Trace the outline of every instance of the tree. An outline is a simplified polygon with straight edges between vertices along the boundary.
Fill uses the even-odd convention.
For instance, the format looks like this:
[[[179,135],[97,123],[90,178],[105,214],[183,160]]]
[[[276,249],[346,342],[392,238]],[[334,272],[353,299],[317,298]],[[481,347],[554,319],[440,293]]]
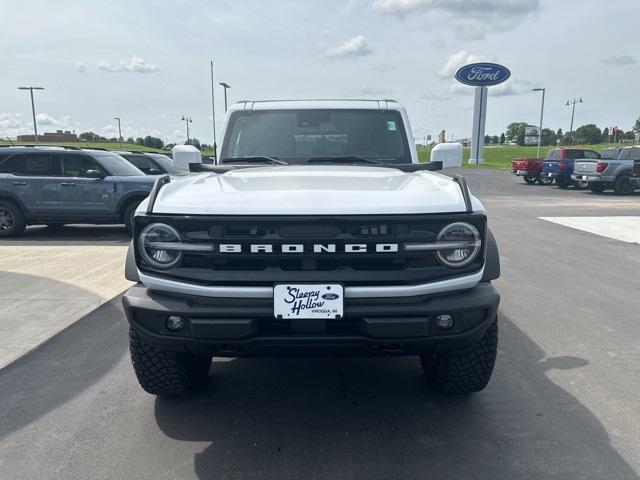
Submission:
[[[191,138],[189,144],[199,149],[199,150],[201,149],[201,145],[199,139],[195,138]]]
[[[541,132],[541,145],[546,146],[555,146],[557,137],[555,132],[552,130],[547,128],[543,128]]]
[[[131,144],[135,143],[135,141],[133,137],[129,137],[126,139],[126,143],[131,143]]]
[[[490,144],[491,140],[491,137],[489,135],[485,135],[484,138],[484,145],[486,145]]]
[[[631,141],[635,140],[635,132],[632,130],[629,131],[624,133],[623,138],[626,140],[631,140]]]
[[[515,140],[518,145],[524,145],[525,129],[528,125],[528,122],[514,122],[507,126],[506,136],[509,141]]]
[[[499,143],[499,139],[497,135],[494,135],[492,138],[492,144],[497,144]]]
[[[137,137],[135,141],[136,144],[139,145],[144,146],[144,139],[141,137]]]
[[[93,132],[84,132],[79,135],[79,138],[88,142],[106,141],[106,138],[98,135]]]
[[[640,134],[640,117],[637,118],[639,119],[636,119],[633,129],[634,132],[636,132],[636,134]]]
[[[561,128],[556,131],[556,145],[563,145],[564,143],[564,134]]]
[[[505,133],[503,133],[505,132],[501,133],[500,138],[500,144],[503,145],[504,145],[505,141]]]
[[[602,131],[594,124],[587,124],[576,129],[575,134],[575,142],[581,144],[587,144],[591,145],[600,143],[602,139]]]
[[[602,142],[606,143],[609,142],[609,135],[610,135],[608,126],[607,128],[606,126],[602,133]]]

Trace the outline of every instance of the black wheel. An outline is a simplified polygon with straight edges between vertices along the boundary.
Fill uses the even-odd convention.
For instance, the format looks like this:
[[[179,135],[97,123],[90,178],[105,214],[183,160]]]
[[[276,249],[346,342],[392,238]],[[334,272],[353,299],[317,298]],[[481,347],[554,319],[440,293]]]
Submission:
[[[123,211],[122,220],[129,233],[133,235],[133,220],[134,214],[139,204],[140,203],[134,201],[128,205]]]
[[[426,383],[435,390],[446,393],[466,394],[483,390],[487,385],[492,374],[497,353],[498,337],[497,317],[477,344],[461,347],[453,350],[421,355],[421,362],[423,369]]]
[[[184,352],[173,352],[144,342],[134,329],[130,329],[129,337],[131,359],[136,376],[140,384],[145,391],[151,394],[163,396],[185,396],[195,392],[203,385],[211,365],[211,357],[194,355]]]
[[[554,180],[553,177],[548,177],[542,175],[542,174],[539,176],[539,180],[540,184],[545,185],[552,185]]]
[[[534,184],[538,181],[538,177],[536,176],[532,176],[526,175],[522,177],[524,178],[525,183],[530,184]]]
[[[603,182],[598,182],[596,183],[590,183],[588,187],[592,192],[597,193],[601,193],[605,190],[605,186]]]
[[[557,177],[556,179],[556,183],[558,187],[564,189],[568,188],[571,184],[571,180],[565,177]]]
[[[613,188],[614,192],[619,195],[629,195],[633,193],[635,189],[634,185],[630,181],[630,175],[623,175],[618,177],[614,183]]]
[[[23,233],[26,227],[26,220],[22,211],[18,205],[10,201],[0,201],[0,237],[9,237],[18,236]]]

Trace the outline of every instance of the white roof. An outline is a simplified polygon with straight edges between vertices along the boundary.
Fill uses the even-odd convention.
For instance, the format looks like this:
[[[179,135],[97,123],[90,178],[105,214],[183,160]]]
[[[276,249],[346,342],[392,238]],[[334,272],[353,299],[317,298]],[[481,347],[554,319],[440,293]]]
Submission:
[[[255,101],[251,100],[241,101],[236,103],[229,108],[232,110],[261,110],[312,109],[361,109],[384,110],[401,110],[402,108],[396,101],[387,99],[383,100],[357,99],[311,99],[307,100],[261,100]]]

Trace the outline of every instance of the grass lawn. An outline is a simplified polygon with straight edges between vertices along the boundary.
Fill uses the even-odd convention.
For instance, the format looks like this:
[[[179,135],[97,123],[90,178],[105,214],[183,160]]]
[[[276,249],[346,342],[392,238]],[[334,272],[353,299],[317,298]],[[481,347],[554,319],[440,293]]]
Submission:
[[[102,143],[98,142],[71,142],[67,143],[55,142],[39,142],[39,145],[67,145],[82,148],[99,148],[109,150],[139,151],[156,152],[162,152],[162,150],[129,143],[105,142]],[[0,141],[0,146],[8,146],[12,143],[5,141]],[[33,145],[30,141],[28,144]]]
[[[485,168],[510,169],[512,160],[515,158],[536,157],[537,146],[510,146],[490,145],[484,147],[484,155],[485,163],[478,167]],[[431,147],[417,149],[421,163],[429,161],[431,152]],[[617,145],[600,144],[598,145],[577,145],[573,148],[586,148],[598,152],[603,148],[610,146],[619,146]],[[478,168],[474,165],[468,165],[467,162],[470,156],[471,150],[469,146],[463,149],[463,167],[468,168]],[[553,147],[541,147],[541,156],[545,156],[547,151]]]

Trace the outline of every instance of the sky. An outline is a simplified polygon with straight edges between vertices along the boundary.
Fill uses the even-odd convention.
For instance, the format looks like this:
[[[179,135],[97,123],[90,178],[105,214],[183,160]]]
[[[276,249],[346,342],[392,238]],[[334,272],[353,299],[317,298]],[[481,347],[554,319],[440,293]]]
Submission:
[[[0,56],[3,65],[0,75],[0,138],[33,132],[29,94],[17,86],[42,86],[46,89],[35,93],[39,133],[60,129],[93,132],[109,137],[117,136],[116,115],[122,119],[123,137],[156,136],[167,142],[185,142],[186,132],[182,116],[191,117],[190,134],[204,143],[213,143],[209,60],[214,60],[217,127],[221,125],[224,112],[223,92],[218,82],[229,83],[229,104],[240,100],[322,98],[391,98],[406,105],[417,141],[446,129],[447,137],[463,138],[471,136],[473,88],[459,84],[453,78],[456,68],[474,61],[493,61],[507,66],[513,74],[507,83],[489,88],[486,133],[499,135],[511,121],[539,122],[541,97],[530,88],[546,87],[545,127],[568,131],[572,112],[566,100],[583,99],[576,107],[575,127],[588,123],[630,130],[640,114],[640,50],[636,39],[640,0],[619,0],[613,4],[597,0],[241,0],[74,1],[0,0]]]

